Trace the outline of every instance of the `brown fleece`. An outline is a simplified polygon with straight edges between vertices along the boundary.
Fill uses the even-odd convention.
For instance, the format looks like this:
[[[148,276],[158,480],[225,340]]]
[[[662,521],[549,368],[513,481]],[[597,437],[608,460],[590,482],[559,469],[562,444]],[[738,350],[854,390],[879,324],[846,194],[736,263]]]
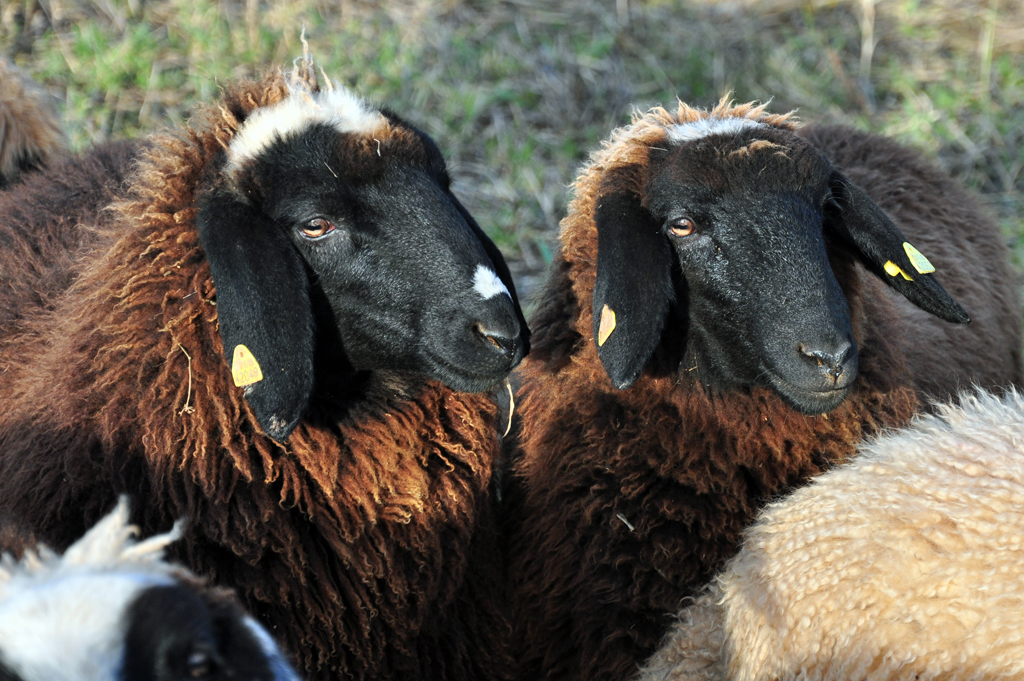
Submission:
[[[219,104],[199,111],[186,132],[156,138],[106,230],[106,248],[80,260],[78,278],[51,312],[40,313],[8,346],[7,371],[0,378],[0,515],[7,512],[52,546],[63,549],[113,506],[119,492],[131,494],[136,510],[133,519],[146,535],[167,529],[176,517],[192,519],[184,539],[175,546],[176,558],[214,583],[236,588],[244,602],[292,656],[306,679],[487,679],[507,676],[509,630],[501,604],[499,552],[490,483],[497,447],[494,406],[486,396],[455,393],[437,383],[422,383],[397,391],[375,383],[351,386],[346,397],[314,395],[308,414],[284,445],[264,435],[231,377],[217,329],[215,291],[194,223],[194,195],[204,171],[251,110],[278,102],[286,93],[282,75],[230,88]]]
[[[65,146],[64,136],[50,97],[16,67],[0,56],[0,188],[16,182],[22,173],[45,165],[52,156],[62,151]]]
[[[920,316],[846,254],[832,253],[832,268],[849,302],[853,332],[859,349],[860,373],[847,401],[828,415],[807,416],[790,409],[775,393],[761,388],[720,390],[704,386],[687,362],[667,368],[665,345],[682,342],[670,319],[660,346],[645,372],[629,390],[614,390],[598,357],[593,336],[592,302],[597,254],[595,208],[600,195],[616,190],[640,191],[648,149],[664,144],[668,126],[706,115],[681,104],[674,115],[658,108],[615,133],[575,182],[575,198],[561,227],[562,255],[556,260],[532,322],[533,350],[522,366],[521,445],[513,469],[516,506],[510,517],[513,615],[520,679],[622,680],[631,677],[659,643],[682,605],[735,553],[741,534],[762,504],[849,457],[865,436],[906,423],[919,405],[915,387],[949,393],[957,387],[945,371],[950,358],[928,356],[927,348],[914,347],[932,333],[915,336]],[[1019,311],[1004,251],[992,246],[991,262],[977,252],[955,254],[918,234],[927,217],[900,227],[923,244],[956,298],[976,317],[1008,314],[1016,329],[958,337],[975,343],[971,356],[957,355],[958,369],[991,385],[1008,379],[1021,380],[1019,357],[995,357],[997,348],[1020,348]],[[710,115],[753,118],[774,126],[795,129],[795,122],[747,105],[731,108],[723,101]],[[993,269],[982,285],[994,285],[1006,298],[990,305],[977,288],[961,285],[988,265]],[[973,214],[970,226],[981,223],[978,241],[1000,242],[990,223]],[[945,236],[958,230],[956,222],[928,225]],[[843,158],[853,181],[861,181],[853,159]],[[743,153],[774,153],[764,146]]]
[[[53,298],[65,290],[77,275],[75,262],[80,249],[95,242],[98,236],[95,226],[109,221],[113,213],[104,209],[113,199],[130,168],[137,151],[136,144],[120,142],[98,147],[85,158],[59,158],[33,175],[32,179],[0,193],[0,298],[0,340],[10,335],[22,315],[50,306]],[[4,361],[0,352],[0,372]]]

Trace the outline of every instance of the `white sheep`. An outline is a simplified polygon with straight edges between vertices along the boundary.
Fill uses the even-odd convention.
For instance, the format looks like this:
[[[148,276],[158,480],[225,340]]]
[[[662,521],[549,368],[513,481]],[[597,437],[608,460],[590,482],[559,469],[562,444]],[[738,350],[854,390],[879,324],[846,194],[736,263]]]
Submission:
[[[706,593],[685,609],[664,643],[639,676],[639,681],[813,679],[1024,679],[1024,399],[1014,391],[1000,398],[985,393],[962,397],[960,406],[940,406],[936,414],[919,418],[908,428],[886,434],[863,446],[853,462],[834,469],[788,497],[767,507],[745,536],[744,546]]]

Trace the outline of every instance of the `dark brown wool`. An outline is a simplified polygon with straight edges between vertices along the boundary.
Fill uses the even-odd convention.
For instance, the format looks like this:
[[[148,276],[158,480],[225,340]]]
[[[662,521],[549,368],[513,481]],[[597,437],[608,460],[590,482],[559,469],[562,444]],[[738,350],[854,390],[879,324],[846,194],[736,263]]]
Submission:
[[[175,556],[200,575],[237,589],[246,605],[293,656],[307,679],[489,679],[507,675],[509,631],[501,601],[500,574],[490,483],[497,448],[494,405],[484,396],[460,394],[432,382],[397,392],[378,386],[353,386],[350,398],[313,397],[309,413],[283,445],[264,435],[231,378],[218,335],[214,285],[194,225],[194,192],[207,165],[253,108],[274,104],[287,94],[280,75],[231,88],[220,103],[198,113],[187,132],[159,137],[142,160],[129,196],[116,205],[104,251],[80,260],[78,278],[54,308],[8,344],[7,371],[0,378],[0,514],[7,510],[54,547],[64,548],[113,506],[119,492],[131,493],[143,536],[167,529],[177,517],[192,519]]]
[[[102,209],[111,202],[129,169],[136,152],[136,144],[115,143],[95,149],[87,158],[57,158],[46,168],[34,174],[30,182],[0,193],[0,291],[0,339],[7,337],[21,316],[49,306],[54,296],[66,290],[77,274],[75,262],[80,249],[96,241],[99,236],[95,227],[111,219],[112,213]]]
[[[576,195],[561,229],[561,249],[531,324],[534,348],[522,367],[520,451],[514,464],[515,509],[510,519],[514,622],[520,679],[622,680],[631,677],[662,638],[679,608],[734,554],[741,533],[763,503],[846,459],[865,436],[906,423],[920,403],[916,388],[944,394],[953,390],[950,367],[991,386],[1011,379],[1020,383],[1020,322],[1012,275],[995,228],[947,181],[938,184],[959,206],[905,205],[872,183],[856,158],[827,146],[824,152],[870,193],[935,263],[949,292],[969,309],[976,322],[966,333],[913,308],[858,265],[835,260],[832,267],[849,303],[853,331],[860,353],[860,372],[849,398],[828,415],[806,416],[791,409],[773,392],[763,389],[719,391],[703,386],[687,364],[666,369],[657,351],[646,373],[627,391],[614,390],[599,359],[593,337],[592,302],[598,246],[593,214],[600,191],[636,180],[636,174],[617,171],[646,164],[647,150],[664,140],[666,126],[706,115],[681,104],[676,115],[658,109],[615,134],[575,183]],[[793,128],[792,121],[746,106],[730,109],[722,104],[713,114],[754,118],[778,127]],[[973,238],[957,230],[963,224],[991,243],[984,252],[960,250],[959,240]],[[903,189],[917,191],[912,182],[937,182],[938,174],[916,161]],[[888,173],[918,157],[892,152]],[[1003,327],[981,312],[985,306],[1009,316]],[[941,211],[951,217],[943,227],[927,224]],[[970,346],[950,352],[956,342]],[[870,137],[885,150],[890,145]]]

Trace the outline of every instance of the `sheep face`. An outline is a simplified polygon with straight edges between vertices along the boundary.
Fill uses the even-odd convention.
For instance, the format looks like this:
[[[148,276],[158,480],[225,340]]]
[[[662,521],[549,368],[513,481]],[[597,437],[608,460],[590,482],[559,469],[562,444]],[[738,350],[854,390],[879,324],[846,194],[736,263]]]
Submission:
[[[204,586],[183,569],[162,560],[163,547],[180,536],[180,528],[137,544],[132,538],[137,530],[128,525],[128,504],[123,498],[116,508],[60,557],[46,549],[31,551],[18,563],[7,554],[0,565],[0,679],[7,681],[176,681],[187,679],[214,681],[297,681],[297,676],[268,634],[224,593]]]
[[[598,255],[594,302],[594,332],[599,354],[615,385],[622,388],[632,384],[661,340],[667,317],[678,317],[685,328],[671,330],[685,340],[685,371],[696,367],[706,384],[722,387],[759,386],[771,388],[799,412],[826,413],[839,405],[849,392],[857,373],[857,352],[847,301],[832,268],[855,258],[925,310],[951,321],[968,322],[966,314],[927,273],[913,267],[899,230],[865,194],[842,177],[819,152],[791,132],[741,118],[670,128],[663,141],[649,149],[646,165],[625,166],[607,176],[597,205]],[[884,268],[894,265],[909,277],[892,277]]]
[[[277,647],[265,649],[265,633],[255,631],[259,627],[231,602],[212,598],[208,594],[165,577],[140,573],[97,570],[94,574],[78,574],[51,580],[8,598],[0,607],[0,679],[7,681],[177,681],[181,679],[269,681],[295,680],[293,672],[277,673],[276,667],[284,664]]]
[[[528,350],[528,333],[510,276],[501,254],[451,192],[444,159],[432,140],[392,114],[370,110],[360,103],[359,120],[349,111],[343,122],[315,117],[296,120],[295,112],[270,110],[241,128],[199,209],[198,224],[216,288],[220,332],[230,362],[237,362],[238,346],[246,347],[263,378],[246,386],[246,397],[267,433],[279,440],[287,436],[300,418],[316,381],[327,381],[313,357],[343,355],[350,370],[391,372],[437,380],[456,390],[485,391],[504,378]]]

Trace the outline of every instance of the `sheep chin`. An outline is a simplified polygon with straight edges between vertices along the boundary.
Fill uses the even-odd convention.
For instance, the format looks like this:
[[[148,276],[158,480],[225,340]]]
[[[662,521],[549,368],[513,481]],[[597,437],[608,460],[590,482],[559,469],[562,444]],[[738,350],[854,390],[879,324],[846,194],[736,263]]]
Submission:
[[[844,387],[831,390],[820,391],[804,389],[786,381],[774,374],[767,372],[768,386],[790,407],[803,414],[811,416],[825,415],[839,407],[852,390],[852,382]]]

